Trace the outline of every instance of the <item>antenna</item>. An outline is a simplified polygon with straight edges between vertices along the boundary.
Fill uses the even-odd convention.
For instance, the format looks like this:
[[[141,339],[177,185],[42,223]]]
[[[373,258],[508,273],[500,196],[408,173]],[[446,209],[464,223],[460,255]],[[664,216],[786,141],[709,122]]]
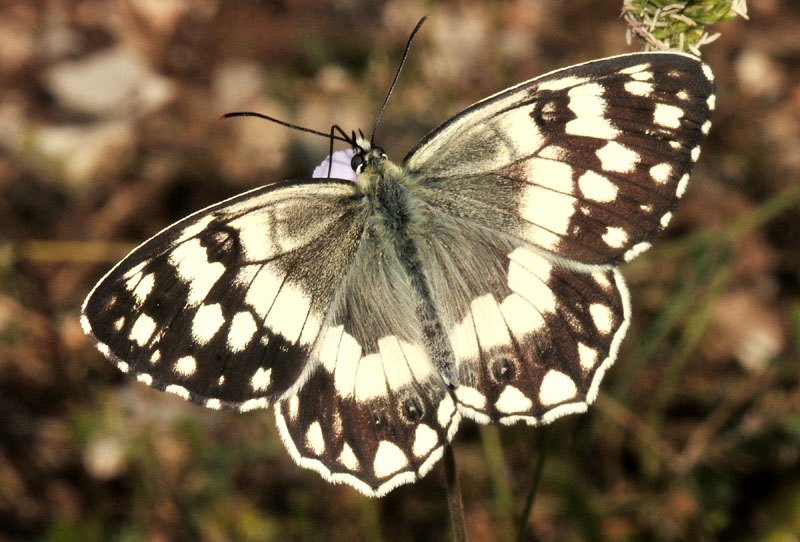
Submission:
[[[394,79],[374,124],[370,139],[370,144],[374,143],[374,137],[390,98],[398,81],[401,72],[409,53],[411,44],[415,36],[427,18],[427,16],[423,16],[416,25],[411,34],[406,45],[404,53]]]
[[[221,115],[220,119],[225,119],[233,117],[240,117],[249,116],[264,119],[296,130],[305,132],[348,143],[355,146],[355,140],[348,137],[346,133],[337,125],[332,125],[330,133],[323,132],[301,126],[286,122],[270,116],[254,112],[232,112]],[[338,131],[342,136],[335,135],[334,131]]]

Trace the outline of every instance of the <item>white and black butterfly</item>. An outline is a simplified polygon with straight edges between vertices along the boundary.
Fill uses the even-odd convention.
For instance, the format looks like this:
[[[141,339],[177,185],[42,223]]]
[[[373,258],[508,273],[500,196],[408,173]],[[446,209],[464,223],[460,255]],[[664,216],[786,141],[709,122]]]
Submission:
[[[348,483],[367,495],[382,495],[429,472],[465,416],[480,423],[547,423],[562,415],[584,411],[595,398],[601,378],[615,358],[630,319],[628,292],[617,266],[649,248],[651,238],[668,224],[707,134],[715,99],[711,69],[692,56],[678,53],[638,53],[598,60],[558,70],[509,88],[465,109],[424,137],[397,166],[363,137],[353,138],[355,182],[333,179],[288,181],[256,189],[199,211],[162,231],[130,253],[99,282],[84,303],[82,325],[102,353],[141,382],[212,408],[244,411],[274,406],[280,435],[294,460],[330,481]]]

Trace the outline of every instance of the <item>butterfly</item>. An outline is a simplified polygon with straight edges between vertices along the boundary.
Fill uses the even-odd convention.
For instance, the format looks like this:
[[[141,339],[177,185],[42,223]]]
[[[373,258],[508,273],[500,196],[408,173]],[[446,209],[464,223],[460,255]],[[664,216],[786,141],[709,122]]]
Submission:
[[[214,409],[252,410],[273,407],[280,436],[294,461],[334,483],[347,483],[366,495],[379,496],[425,475],[439,459],[464,417],[482,424],[545,424],[563,415],[585,411],[596,396],[601,379],[614,360],[629,324],[630,298],[618,266],[645,251],[656,234],[668,225],[708,131],[715,101],[712,71],[696,57],[679,53],[653,52],[620,55],[564,68],[518,84],[466,108],[426,135],[397,165],[381,149],[362,136],[351,137],[353,181],[333,178],[287,181],[258,188],[196,212],[165,229],[132,251],[100,280],[82,306],[82,327],[106,357],[140,382]]]

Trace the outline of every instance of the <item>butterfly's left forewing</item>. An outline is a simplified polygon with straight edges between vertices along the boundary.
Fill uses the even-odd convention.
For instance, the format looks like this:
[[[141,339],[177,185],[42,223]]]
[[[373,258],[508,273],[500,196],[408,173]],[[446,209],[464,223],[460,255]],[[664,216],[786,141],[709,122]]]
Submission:
[[[284,183],[251,191],[198,212],[171,226],[133,251],[104,277],[86,299],[81,322],[100,350],[122,370],[158,389],[170,392],[212,408],[263,409],[292,386],[305,369],[340,279],[351,262],[362,231],[353,200],[354,186],[351,182]]]

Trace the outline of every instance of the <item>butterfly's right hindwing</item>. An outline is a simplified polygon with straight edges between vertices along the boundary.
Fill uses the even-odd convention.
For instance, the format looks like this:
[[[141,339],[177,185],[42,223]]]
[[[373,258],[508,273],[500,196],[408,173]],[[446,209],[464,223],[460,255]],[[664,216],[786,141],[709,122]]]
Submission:
[[[100,281],[84,303],[82,324],[102,352],[121,369],[145,383],[213,408],[236,408],[242,410],[265,407],[294,384],[305,368],[338,284],[351,261],[361,234],[353,183],[344,182],[288,183],[257,189],[200,211],[166,229],[133,251]]]

